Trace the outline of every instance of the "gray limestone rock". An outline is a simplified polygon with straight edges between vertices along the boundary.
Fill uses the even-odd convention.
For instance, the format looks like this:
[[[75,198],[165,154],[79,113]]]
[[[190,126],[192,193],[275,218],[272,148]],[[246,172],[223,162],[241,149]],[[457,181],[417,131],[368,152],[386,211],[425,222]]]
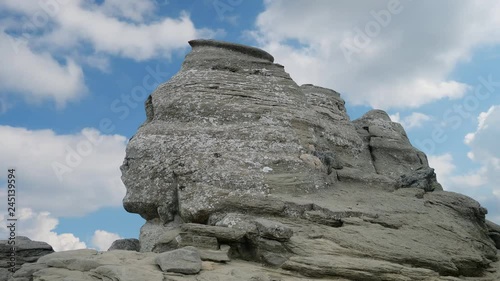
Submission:
[[[140,252],[149,252],[155,250],[155,246],[159,243],[163,243],[163,244],[171,242],[175,244],[177,242],[172,241],[178,234],[178,230],[181,224],[179,218],[164,225],[158,218],[154,218],[156,219],[149,220],[141,227],[140,232],[139,238],[140,242]],[[173,236],[170,240],[166,241],[164,236],[170,232]],[[158,240],[162,239],[162,241]]]
[[[428,167],[428,162],[425,154],[412,146],[402,126],[398,123],[392,122],[389,116],[383,110],[372,110],[353,122],[358,132],[362,137],[366,147],[370,153],[372,162],[376,173],[396,180],[406,174],[410,174],[414,171],[422,167]]]
[[[204,236],[209,236],[217,238],[218,241],[225,242],[236,242],[240,241],[245,238],[246,232],[243,230],[219,226],[211,226],[207,225],[199,224],[186,223],[181,226],[181,230],[189,233],[196,234]]]
[[[109,248],[108,251],[113,250],[124,250],[135,251],[139,252],[140,250],[140,241],[137,239],[132,238],[128,239],[121,239],[115,240]]]
[[[36,262],[40,257],[50,253],[55,252],[50,245],[44,242],[34,241],[31,240],[27,237],[21,236],[17,236],[15,240],[15,245],[9,244],[9,240],[0,240],[0,268],[7,268],[11,252],[11,249],[14,245],[15,247],[16,264],[21,265],[27,262]]]
[[[197,247],[216,250],[219,248],[219,243],[217,238],[213,236],[205,235],[199,235],[191,233],[182,232],[175,238],[178,242],[178,247],[192,246]]]
[[[437,182],[436,175],[433,168],[426,167],[421,167],[416,170],[408,174],[402,174],[398,180],[398,188],[418,188],[428,192],[435,191],[442,191],[443,189],[441,185]]]
[[[500,233],[492,232],[490,232],[489,235],[490,237],[494,242],[497,249],[500,249]]]
[[[488,220],[486,220],[486,225],[489,231],[492,232],[500,233],[500,225],[498,225]]]
[[[155,269],[151,266],[147,267],[143,267],[132,265],[105,265],[99,267],[95,270],[88,274],[93,278],[89,280],[108,280],[131,281],[143,280],[154,281],[161,281],[165,280],[163,274]],[[71,280],[76,280],[74,279],[68,279]],[[84,281],[84,279],[80,281]]]
[[[133,251],[117,250],[102,252],[98,252],[94,250],[85,249],[83,250],[78,250],[58,252],[46,255],[41,258],[34,264],[26,263],[14,275],[10,280],[13,281],[38,280],[62,280],[86,281],[107,280],[121,280],[125,281],[140,280],[164,280],[163,275],[155,262],[156,254],[150,253],[140,253]]]
[[[358,252],[356,257],[350,256],[354,252],[349,252],[329,240],[316,237],[315,242],[305,246],[303,242],[298,244],[307,247],[300,249],[291,244],[286,246],[296,252],[292,257],[274,252],[261,252],[264,262],[277,268],[264,267],[259,264],[246,261],[237,260],[221,263],[202,262],[195,258],[196,269],[201,262],[201,270],[195,275],[186,275],[173,272],[163,272],[156,261],[165,254],[147,253],[119,250],[100,252],[89,250],[81,250],[60,252],[50,255],[36,263],[25,263],[9,281],[49,280],[54,281],[63,280],[82,281],[99,281],[120,280],[127,281],[148,280],[157,281],[166,280],[188,281],[213,280],[228,281],[251,280],[285,280],[289,281],[310,280],[418,280],[441,281],[459,280],[480,281],[495,281],[500,280],[500,262],[492,262],[481,277],[458,278],[449,276],[440,276],[438,272],[409,264],[387,261],[366,255],[362,252]],[[75,267],[75,265],[88,263],[90,260],[98,267]],[[60,266],[54,267],[47,264],[58,260]],[[180,262],[181,267],[192,263],[190,262]],[[300,236],[293,236],[291,240],[303,239]],[[187,252],[194,253],[197,249],[191,249]]]
[[[199,253],[197,249],[193,247],[184,247],[184,248],[162,253],[157,256],[155,260],[160,267],[164,272],[172,272],[186,274],[196,274],[200,272],[202,265],[202,261]]]
[[[497,249],[500,249],[500,225],[498,225],[492,222],[487,220],[486,223],[487,228],[489,233],[490,238],[494,241],[495,244]]]
[[[229,262],[230,260],[229,252],[230,250],[230,246],[226,245],[221,245],[220,250],[218,250],[198,249],[198,251],[200,255],[201,260],[205,261],[224,262]]]
[[[282,241],[286,241],[291,238],[293,234],[293,230],[279,222],[273,221],[263,218],[259,218],[254,220],[258,230],[261,237],[273,240]]]
[[[14,273],[11,271],[13,263],[16,271],[25,263],[33,263],[43,256],[54,252],[53,248],[45,242],[33,241],[27,237],[23,236],[18,236],[13,240],[0,240],[0,281],[7,280]],[[15,248],[14,255],[12,250],[13,246]]]

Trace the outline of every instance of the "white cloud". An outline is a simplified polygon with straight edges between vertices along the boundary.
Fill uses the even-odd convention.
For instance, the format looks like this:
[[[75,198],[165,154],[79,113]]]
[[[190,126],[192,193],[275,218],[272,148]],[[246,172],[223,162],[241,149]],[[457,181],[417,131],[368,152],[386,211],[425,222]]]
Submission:
[[[155,2],[151,0],[140,1],[128,0],[123,1],[107,0],[100,4],[90,1],[79,0],[73,1],[24,1],[6,0],[0,2],[0,8],[6,16],[0,23],[0,59],[4,67],[0,68],[0,92],[11,94],[20,94],[27,100],[39,101],[46,99],[54,100],[58,106],[62,107],[69,101],[78,99],[85,91],[84,79],[81,63],[87,64],[105,71],[109,69],[107,57],[116,56],[138,60],[145,60],[153,58],[170,58],[172,54],[187,47],[187,41],[199,37],[212,37],[217,33],[208,29],[197,29],[187,13],[182,11],[177,17],[168,17],[160,18],[154,15]]]
[[[401,1],[380,0],[365,2],[361,5],[352,1],[340,1],[318,0],[312,5],[306,0],[278,0],[265,2],[265,11],[260,14],[256,22],[256,29],[249,33],[263,48],[272,53],[298,83],[312,83],[335,89],[341,92],[347,100],[355,104],[366,104],[378,108],[387,109],[393,107],[417,107],[441,99],[457,99],[462,97],[470,87],[460,82],[450,79],[449,75],[460,61],[468,59],[475,47],[487,44],[498,44],[500,40],[500,3],[494,0],[482,1]],[[347,60],[342,46],[344,42],[359,43],[364,35],[365,40]],[[389,3],[401,2],[397,12],[389,12]]]
[[[114,241],[118,239],[122,239],[122,237],[115,233],[108,232],[103,230],[96,230],[92,238],[92,244],[96,249],[100,251],[104,251],[108,250],[108,249]]]
[[[144,21],[145,16],[153,14],[155,7],[155,3],[152,1],[121,0],[120,0],[106,0],[100,7],[104,14],[108,16],[122,18],[135,21],[136,22],[140,22]]]
[[[500,148],[497,144],[500,137],[500,129],[497,124],[500,124],[500,106],[493,106],[486,112],[482,112],[478,117],[478,126],[475,132],[467,134],[465,138],[465,143],[471,147],[471,152],[470,154],[473,159],[479,162],[495,166],[495,163],[499,161],[500,157]]]
[[[481,187],[487,184],[488,184],[488,179],[483,174],[487,171],[483,168],[482,168],[475,171],[469,172],[468,174],[462,175],[457,175],[455,176],[451,179],[454,184],[458,186],[463,186],[469,188],[474,188]],[[494,190],[493,193],[495,193]]]
[[[197,37],[212,36],[212,33],[206,30],[197,30],[187,14],[183,13],[177,19],[167,18],[157,22],[136,24],[122,21],[99,12],[87,10],[77,5],[68,5],[63,12],[59,13],[57,19],[61,27],[39,39],[41,43],[49,45],[57,44],[58,48],[71,48],[76,47],[82,42],[90,43],[96,52],[140,60],[144,60],[156,57],[170,57],[173,52],[187,47],[187,41]]]
[[[53,99],[59,107],[63,106],[69,101],[77,99],[86,91],[83,79],[83,73],[81,67],[76,64],[73,60],[68,58],[64,64],[59,63],[48,52],[35,52],[29,49],[25,44],[15,45],[13,37],[9,36],[0,29],[0,59],[3,65],[0,69],[0,92],[16,92],[20,93],[30,102],[38,102],[45,99]]]
[[[479,165],[479,168],[473,169],[469,171],[460,173],[456,171],[456,167],[453,163],[453,159],[450,154],[438,156],[429,156],[429,162],[431,166],[435,167],[438,179],[446,189],[463,193],[472,197],[480,201],[490,211],[489,218],[500,224],[500,176],[500,146],[497,144],[500,137],[500,110],[500,106],[493,106],[486,112],[481,113],[478,117],[478,127],[475,132],[467,134],[465,138],[465,143],[472,149],[466,154]]]
[[[456,167],[453,162],[453,158],[451,154],[447,153],[442,155],[428,155],[429,166],[435,169],[437,176],[438,181],[443,185],[446,190],[451,182],[449,178],[452,174],[455,171]]]
[[[394,114],[392,114],[391,113],[390,118],[392,122],[402,123],[401,122],[401,117],[399,112],[398,112]]]
[[[70,233],[65,233],[59,234],[54,231],[59,222],[57,218],[53,217],[49,212],[35,212],[29,208],[22,208],[17,210],[17,215],[18,221],[16,234],[19,236],[26,236],[35,241],[42,241],[51,245],[55,251],[62,251],[86,248],[86,244],[77,237]],[[0,216],[0,222],[2,226],[0,229],[0,237],[7,237],[7,231],[5,227],[7,224],[6,215]]]
[[[0,165],[0,171],[6,171],[8,167],[15,167],[18,179],[19,193],[19,204],[30,208],[37,212],[42,211],[48,211],[56,217],[65,216],[77,216],[86,214],[106,206],[120,206],[125,193],[125,188],[120,179],[121,174],[119,168],[125,156],[126,137],[118,135],[105,135],[95,129],[87,128],[76,134],[59,135],[51,130],[30,130],[23,128],[4,126],[0,126],[0,154],[2,158]],[[5,187],[5,175],[0,175],[0,187]],[[0,200],[5,201],[5,194],[0,194]]]
[[[404,117],[402,119],[399,112],[389,116],[393,122],[396,122],[401,123],[406,130],[410,130],[409,129],[421,127],[426,121],[430,121],[432,118],[429,116],[425,114],[417,112],[414,112],[409,115]]]

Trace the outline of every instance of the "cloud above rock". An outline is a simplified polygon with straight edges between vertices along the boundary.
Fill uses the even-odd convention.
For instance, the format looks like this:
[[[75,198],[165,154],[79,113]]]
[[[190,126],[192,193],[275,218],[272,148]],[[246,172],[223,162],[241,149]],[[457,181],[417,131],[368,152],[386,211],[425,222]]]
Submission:
[[[7,95],[16,94],[30,101],[52,100],[61,108],[68,102],[76,100],[86,93],[84,73],[82,69],[83,64],[100,69],[107,69],[107,56],[120,57],[141,61],[153,58],[170,58],[172,54],[186,48],[188,40],[199,37],[212,37],[216,31],[195,27],[188,13],[182,11],[175,17],[161,17],[155,14],[156,2],[151,0],[143,1],[125,1],[107,0],[100,4],[92,1],[27,1],[22,3],[12,0],[0,1],[0,8],[5,17],[0,23],[0,58],[5,66],[0,71],[0,94]]]
[[[500,179],[498,176],[500,173],[500,148],[496,142],[500,137],[500,129],[498,125],[500,122],[500,106],[492,106],[489,110],[480,114],[477,119],[478,121],[477,131],[467,134],[464,140],[470,149],[467,153],[468,157],[479,167],[470,170],[465,173],[458,171],[451,154],[437,155],[430,155],[429,158],[430,165],[435,168],[439,180],[447,190],[456,191],[470,196],[481,202],[490,212],[490,218],[500,224]]]
[[[458,63],[467,60],[476,47],[500,42],[500,7],[500,3],[493,1],[441,1],[379,0],[359,5],[355,2],[320,0],[312,4],[306,0],[276,1],[265,1],[265,11],[258,16],[255,29],[248,33],[264,48],[275,56],[277,62],[285,65],[287,70],[298,83],[313,83],[335,89],[342,93],[349,102],[385,109],[392,108],[413,108],[442,99],[459,99],[471,88],[462,82],[454,80],[450,75]]]

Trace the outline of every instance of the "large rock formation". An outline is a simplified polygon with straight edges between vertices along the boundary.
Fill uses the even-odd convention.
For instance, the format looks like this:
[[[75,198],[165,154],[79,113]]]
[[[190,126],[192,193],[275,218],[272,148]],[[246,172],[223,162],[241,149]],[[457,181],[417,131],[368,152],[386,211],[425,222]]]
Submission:
[[[45,269],[35,272],[35,276],[75,277],[79,280],[135,280],[137,274],[148,276],[148,280],[306,280],[446,280],[499,280],[498,250],[499,231],[495,225],[485,221],[486,210],[471,198],[455,193],[443,191],[424,153],[413,147],[401,125],[393,122],[382,110],[372,110],[357,120],[351,121],[346,112],[344,100],[335,91],[311,85],[298,86],[279,64],[273,63],[273,57],[260,49],[212,40],[194,40],[179,73],[157,89],[146,101],[147,120],[129,142],[125,160],[121,168],[127,192],[123,202],[127,211],[140,214],[146,221],[140,233],[140,253],[116,250],[99,255],[93,252],[77,252],[54,254],[39,262]],[[179,264],[172,256],[187,261]],[[178,275],[174,272],[197,275]]]
[[[426,269],[444,275],[480,276],[496,258],[497,251],[485,225],[485,210],[475,201],[462,195],[443,191],[427,161],[426,155],[412,146],[402,126],[391,121],[388,115],[380,110],[372,110],[358,120],[350,121],[340,95],[335,91],[311,85],[297,85],[271,55],[256,48],[209,40],[194,40],[180,71],[166,83],[161,85],[146,101],[147,120],[128,144],[126,158],[122,167],[123,180],[127,188],[124,206],[127,211],[140,214],[147,221],[141,232],[142,251],[160,251],[196,243],[196,239],[202,239],[204,245],[230,244],[236,257],[258,261],[310,275],[337,275],[349,278],[349,274],[343,274],[327,269],[334,260],[349,259],[351,263],[388,262],[420,270]],[[368,269],[366,276],[376,274]]]
[[[195,40],[190,42],[194,50],[187,56],[180,71],[167,83],[160,86],[146,101],[147,120],[130,141],[122,169],[124,182],[127,188],[124,206],[127,211],[137,213],[147,220],[159,219],[160,223],[169,223],[178,213],[184,222],[206,223],[212,214],[222,211],[245,209],[246,203],[256,199],[271,201],[284,195],[297,196],[332,190],[341,185],[337,182],[356,182],[360,188],[369,184],[374,189],[394,191],[401,177],[412,177],[420,169],[430,171],[425,155],[412,147],[401,125],[392,122],[385,112],[377,110],[368,113],[360,119],[350,122],[340,95],[334,91],[310,85],[297,86],[281,65],[274,64],[272,56],[259,49],[215,41]],[[421,187],[431,192],[438,185],[431,170],[430,184]]]

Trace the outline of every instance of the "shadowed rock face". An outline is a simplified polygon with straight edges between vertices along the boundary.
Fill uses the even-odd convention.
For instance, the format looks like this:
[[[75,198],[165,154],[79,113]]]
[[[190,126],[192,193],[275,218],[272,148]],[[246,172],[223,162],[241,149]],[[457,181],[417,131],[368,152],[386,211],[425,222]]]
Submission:
[[[328,260],[347,258],[361,271],[368,258],[425,269],[425,274],[479,276],[496,256],[496,251],[485,224],[485,209],[472,199],[455,193],[443,192],[424,154],[412,146],[402,126],[391,121],[388,115],[380,110],[373,110],[351,122],[339,93],[309,84],[298,86],[270,54],[252,47],[211,40],[194,40],[189,42],[193,49],[186,57],[181,70],[166,83],[159,86],[146,102],[147,119],[128,144],[126,157],[122,167],[122,179],[127,189],[124,206],[127,211],[140,214],[147,221],[141,232],[141,251],[161,251],[200,243],[215,246],[228,243],[234,256],[245,259],[262,261],[270,265],[307,273],[319,268],[322,276],[350,277],[331,270]],[[367,280],[394,280],[380,278],[380,273],[367,272],[359,276]],[[412,280],[420,272],[409,272],[405,280]],[[393,267],[393,272],[406,272],[403,268]]]

